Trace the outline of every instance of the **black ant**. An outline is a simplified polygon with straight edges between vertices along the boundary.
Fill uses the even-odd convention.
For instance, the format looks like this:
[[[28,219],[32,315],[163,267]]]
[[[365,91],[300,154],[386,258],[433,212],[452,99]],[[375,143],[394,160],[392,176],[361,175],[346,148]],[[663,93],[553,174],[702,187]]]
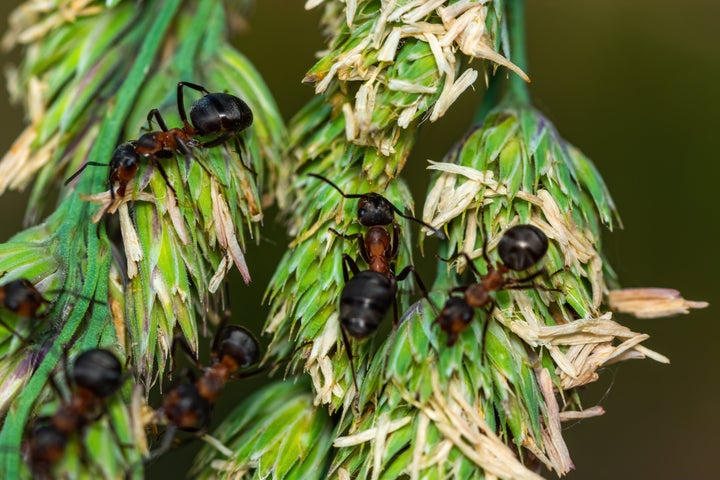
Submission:
[[[0,304],[9,311],[23,318],[34,318],[38,310],[45,304],[50,304],[49,300],[45,299],[42,295],[30,281],[24,278],[20,278],[8,282],[0,286]],[[0,318],[0,324],[27,344],[28,340]]]
[[[42,417],[37,419],[29,435],[27,446],[28,463],[33,473],[42,478],[52,478],[52,468],[63,456],[70,437],[73,433],[78,433],[87,425],[101,417],[106,411],[105,405],[106,399],[118,391],[124,380],[121,363],[115,355],[108,350],[97,348],[82,352],[75,359],[71,374],[65,373],[67,383],[70,388],[70,398],[64,399],[54,415]],[[51,378],[51,383],[56,391],[60,391]]]
[[[478,283],[452,288],[450,296],[434,323],[438,323],[441,329],[448,334],[447,346],[454,345],[459,335],[474,318],[474,308],[482,308],[491,304],[495,307],[495,301],[491,293],[510,289],[547,288],[529,282],[544,272],[542,269],[523,278],[506,277],[510,271],[523,271],[539,262],[548,250],[548,239],[540,229],[532,225],[516,225],[505,232],[498,244],[498,253],[502,261],[493,266],[487,254],[487,235],[484,240],[483,254],[488,270],[486,274],[481,274],[466,253],[461,253],[478,279]],[[483,326],[483,349],[489,320]],[[454,292],[463,292],[463,297],[451,296]]]
[[[8,282],[0,286],[0,305],[9,311],[15,314],[19,317],[29,319],[38,317],[37,313],[43,305],[47,305],[52,302],[45,298],[37,289],[32,282],[24,278],[19,278]],[[22,335],[8,325],[4,320],[0,319],[0,324],[19,338],[27,343],[28,340]],[[87,297],[77,294],[73,294],[78,297],[95,301],[97,303],[102,303],[91,297]],[[65,290],[55,290],[54,293],[61,293]],[[3,276],[8,272],[2,272],[0,278]]]
[[[124,143],[116,148],[108,164],[97,162],[87,162],[65,181],[65,186],[78,176],[88,166],[109,166],[108,181],[113,202],[116,194],[120,197],[124,196],[127,184],[136,176],[141,159],[147,159],[157,167],[169,188],[175,193],[164,170],[158,160],[170,158],[179,152],[187,157],[191,157],[191,149],[198,147],[207,148],[222,144],[233,137],[239,143],[238,134],[252,124],[253,118],[252,112],[247,104],[238,97],[225,93],[210,93],[202,86],[187,82],[179,82],[177,88],[177,104],[183,127],[169,129],[157,108],[148,113],[147,120],[151,131],[154,118],[161,130],[146,133],[136,140]],[[190,121],[188,121],[183,98],[183,87],[188,87],[199,91],[205,95],[193,103],[189,109]],[[217,135],[207,142],[201,142],[193,137]],[[116,181],[118,185],[117,191],[113,188]]]
[[[351,240],[357,239],[361,256],[368,265],[370,270],[387,276],[391,275],[391,264],[397,256],[399,247],[400,226],[394,222],[394,214],[396,213],[404,218],[414,221],[433,231],[435,235],[442,239],[445,238],[443,233],[430,225],[412,216],[404,214],[393,204],[382,195],[372,192],[361,194],[346,194],[330,180],[317,174],[309,173],[308,175],[319,179],[329,184],[345,198],[359,198],[357,210],[359,224],[369,227],[365,234],[359,233],[351,235],[343,234],[331,228],[330,231],[343,238]],[[393,233],[392,240],[385,226],[393,224]]]
[[[394,213],[418,223],[430,229],[440,238],[444,238],[442,232],[414,217],[404,214],[388,200],[377,193],[353,194],[346,194],[336,185],[326,178],[311,172],[309,175],[324,181],[330,185],[346,198],[359,198],[358,207],[358,220],[364,226],[369,227],[365,234],[346,235],[330,229],[335,234],[346,239],[357,239],[361,256],[368,265],[368,270],[361,271],[349,255],[343,254],[343,274],[345,283],[340,296],[340,318],[342,338],[349,359],[356,391],[358,388],[348,334],[357,339],[363,339],[373,334],[390,308],[394,307],[395,317],[394,324],[398,324],[396,300],[397,282],[403,280],[412,273],[425,298],[434,306],[429,300],[427,290],[413,265],[407,266],[396,276],[392,263],[398,255],[400,227],[394,220]],[[393,233],[392,240],[385,226],[393,224]],[[350,277],[348,270],[352,271],[354,276]]]
[[[190,382],[181,383],[173,387],[168,391],[158,412],[166,417],[170,425],[165,435],[162,446],[152,456],[157,456],[167,450],[176,430],[184,430],[200,435],[209,427],[212,410],[220,392],[227,381],[234,378],[242,378],[256,373],[261,370],[242,370],[260,361],[260,348],[256,339],[247,329],[239,326],[226,326],[219,329],[213,342],[211,365],[204,368],[197,363],[203,374],[197,379],[191,377]],[[184,349],[189,350],[186,344],[181,343]],[[192,357],[192,352],[188,352]]]
[[[23,278],[19,278],[8,282],[0,286],[0,302],[4,308],[16,314],[21,317],[28,318],[34,317],[37,312],[43,304],[50,304],[49,300],[45,299],[42,295],[30,281]]]

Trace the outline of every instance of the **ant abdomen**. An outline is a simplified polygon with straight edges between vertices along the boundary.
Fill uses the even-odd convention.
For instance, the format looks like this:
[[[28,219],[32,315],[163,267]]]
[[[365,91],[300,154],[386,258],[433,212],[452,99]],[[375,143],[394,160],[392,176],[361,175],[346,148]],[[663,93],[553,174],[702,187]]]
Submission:
[[[516,225],[505,232],[498,244],[498,253],[504,265],[508,268],[515,271],[520,271],[525,270],[539,262],[548,250],[548,240],[545,234],[539,228],[532,225]]]
[[[231,357],[237,364],[237,368],[244,368],[259,362],[260,358],[260,348],[257,341],[251,333],[245,328],[238,326],[225,326],[218,334],[214,349],[218,358],[222,359],[225,355]]]
[[[191,105],[189,112],[191,122],[197,133],[202,136],[223,133],[237,133],[249,127],[253,121],[252,111],[244,101],[233,95],[225,93],[210,93],[199,99]]]
[[[343,327],[351,337],[359,339],[367,337],[374,333],[394,302],[397,286],[394,280],[374,271],[367,270],[359,272],[347,281],[341,293],[340,300],[340,320]]]
[[[116,356],[108,350],[98,348],[84,351],[76,357],[73,367],[72,374],[73,381],[77,386],[90,391],[98,398],[105,398],[111,395],[118,390],[121,385],[123,380],[122,371],[122,365]]]

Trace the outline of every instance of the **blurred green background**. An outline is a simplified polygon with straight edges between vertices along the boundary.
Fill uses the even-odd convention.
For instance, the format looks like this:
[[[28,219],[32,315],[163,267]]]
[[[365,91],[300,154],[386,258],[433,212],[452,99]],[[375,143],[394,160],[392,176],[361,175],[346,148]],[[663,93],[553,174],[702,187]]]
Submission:
[[[710,301],[710,307],[687,316],[655,320],[637,320],[623,315],[619,320],[634,330],[651,334],[645,345],[670,357],[672,365],[661,365],[648,360],[634,361],[605,369],[600,380],[585,392],[586,407],[599,403],[607,410],[605,416],[566,426],[566,437],[576,469],[568,479],[623,479],[718,478],[716,457],[720,444],[720,375],[717,360],[720,325],[715,319],[720,271],[718,240],[720,218],[715,190],[720,174],[715,147],[720,124],[720,36],[716,25],[720,5],[709,0],[680,2],[642,0],[591,2],[550,0],[528,2],[528,51],[534,104],[555,124],[562,136],[582,149],[595,162],[606,181],[620,211],[626,229],[606,234],[604,249],[624,286],[652,286],[677,288],[689,299]],[[312,88],[299,83],[322,44],[317,25],[319,11],[305,12],[301,1],[265,0],[257,1],[248,31],[235,42],[262,72],[287,119],[312,95]],[[427,183],[425,159],[439,160],[468,125],[483,88],[463,95],[448,115],[435,125],[427,125],[404,174],[412,180],[418,212]],[[249,261],[254,284],[238,293],[258,310],[242,307],[248,318],[237,319],[259,330],[266,311],[258,305],[271,272],[287,241],[282,228],[269,214],[260,247],[250,246]],[[0,242],[19,230],[26,196],[12,192],[0,198],[1,223]],[[24,125],[23,113],[0,94],[0,150],[7,150]],[[230,385],[223,405],[234,406],[238,395],[257,384],[253,382]],[[19,61],[19,50],[2,56],[2,65]],[[0,4],[3,19],[19,1]],[[154,479],[170,471],[156,468]]]

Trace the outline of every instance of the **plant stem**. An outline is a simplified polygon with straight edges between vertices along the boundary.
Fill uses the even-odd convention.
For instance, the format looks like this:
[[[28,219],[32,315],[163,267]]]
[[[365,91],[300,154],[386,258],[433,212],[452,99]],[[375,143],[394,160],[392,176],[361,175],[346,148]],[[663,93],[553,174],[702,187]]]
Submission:
[[[525,0],[506,0],[507,10],[507,20],[509,36],[509,53],[508,58],[526,73],[528,69],[525,35]],[[517,105],[530,105],[530,96],[527,84],[520,76],[511,74],[509,80],[509,85],[506,100]]]

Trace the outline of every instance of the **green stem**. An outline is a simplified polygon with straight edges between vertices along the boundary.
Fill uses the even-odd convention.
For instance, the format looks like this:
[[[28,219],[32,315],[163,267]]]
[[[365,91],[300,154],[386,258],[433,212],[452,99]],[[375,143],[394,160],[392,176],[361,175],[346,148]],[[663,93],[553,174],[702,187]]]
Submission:
[[[526,52],[525,25],[525,0],[506,0],[506,10],[509,38],[509,59],[520,68],[527,73],[528,69],[528,65]],[[519,75],[511,74],[509,80],[509,86],[506,99],[512,103],[530,105],[530,96],[527,82],[525,82]]]
[[[488,113],[494,109],[498,105],[504,83],[503,79],[497,75],[490,76],[490,78],[488,87],[483,96],[480,104],[475,113],[473,120],[473,127],[477,127],[482,125]]]
[[[509,59],[527,73],[527,61],[525,35],[525,7],[524,0],[506,0],[506,22],[509,39]],[[502,95],[505,77],[501,75],[493,75],[490,79],[489,85],[473,118],[473,126],[481,126],[487,114],[497,106]],[[527,84],[520,76],[514,73],[510,73],[508,81],[508,88],[503,101],[518,105],[529,105],[531,100]]]

